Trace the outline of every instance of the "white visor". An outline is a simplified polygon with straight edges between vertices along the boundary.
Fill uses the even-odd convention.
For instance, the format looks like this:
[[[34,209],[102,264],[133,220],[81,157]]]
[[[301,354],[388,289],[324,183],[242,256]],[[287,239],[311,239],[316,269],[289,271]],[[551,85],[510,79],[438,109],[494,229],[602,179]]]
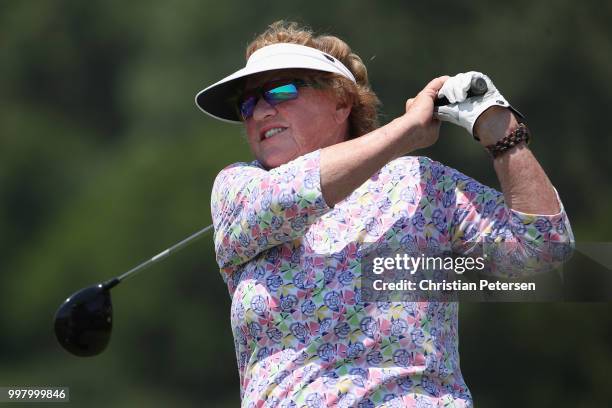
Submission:
[[[356,83],[356,81],[350,70],[337,59],[315,48],[289,43],[278,43],[261,48],[254,52],[248,60],[245,67],[241,69],[199,92],[195,98],[196,105],[205,113],[217,119],[232,123],[242,123],[237,108],[237,96],[243,92],[245,78],[251,75],[267,71],[283,69],[291,69],[300,68],[335,73],[345,77]]]

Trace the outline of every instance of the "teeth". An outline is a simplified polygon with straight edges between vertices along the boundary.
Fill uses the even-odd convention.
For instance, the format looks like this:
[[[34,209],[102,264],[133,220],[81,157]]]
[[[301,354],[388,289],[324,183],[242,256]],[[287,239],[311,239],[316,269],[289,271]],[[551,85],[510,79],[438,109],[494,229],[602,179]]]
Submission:
[[[278,133],[279,133],[286,129],[284,128],[272,128],[264,133],[264,137],[267,138],[268,138]]]

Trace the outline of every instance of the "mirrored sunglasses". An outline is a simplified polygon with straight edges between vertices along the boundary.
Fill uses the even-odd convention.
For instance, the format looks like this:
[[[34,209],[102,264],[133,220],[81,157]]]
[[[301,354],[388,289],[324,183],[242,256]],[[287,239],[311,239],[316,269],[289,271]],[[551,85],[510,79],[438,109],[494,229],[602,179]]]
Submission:
[[[274,106],[283,102],[298,98],[298,88],[311,85],[301,79],[291,79],[287,80],[273,81],[253,90],[248,91],[243,95],[238,104],[241,115],[244,121],[252,116],[256,105],[260,97],[263,97],[266,102],[272,106]]]

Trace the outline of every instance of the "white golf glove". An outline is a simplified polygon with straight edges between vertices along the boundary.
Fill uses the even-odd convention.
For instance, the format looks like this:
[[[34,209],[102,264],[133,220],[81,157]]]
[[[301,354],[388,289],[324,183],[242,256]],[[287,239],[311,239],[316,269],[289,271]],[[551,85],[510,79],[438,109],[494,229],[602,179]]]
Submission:
[[[448,79],[441,88],[438,93],[438,98],[446,97],[450,104],[436,107],[433,115],[440,120],[450,122],[463,127],[473,136],[473,128],[476,121],[483,112],[490,107],[495,105],[509,108],[515,113],[522,117],[522,115],[512,107],[496,88],[491,80],[487,75],[474,71],[464,73],[460,73]],[[467,97],[468,92],[471,84],[472,78],[477,76],[481,76],[485,79],[488,89],[484,95]]]

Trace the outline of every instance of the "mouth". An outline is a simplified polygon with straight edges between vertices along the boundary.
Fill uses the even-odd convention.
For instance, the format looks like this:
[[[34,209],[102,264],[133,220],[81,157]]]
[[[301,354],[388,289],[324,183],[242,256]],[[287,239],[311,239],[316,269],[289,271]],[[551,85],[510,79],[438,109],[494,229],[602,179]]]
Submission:
[[[278,127],[274,127],[267,129],[266,129],[260,133],[260,141],[262,141],[266,139],[268,139],[285,131],[288,128],[279,126]]]

